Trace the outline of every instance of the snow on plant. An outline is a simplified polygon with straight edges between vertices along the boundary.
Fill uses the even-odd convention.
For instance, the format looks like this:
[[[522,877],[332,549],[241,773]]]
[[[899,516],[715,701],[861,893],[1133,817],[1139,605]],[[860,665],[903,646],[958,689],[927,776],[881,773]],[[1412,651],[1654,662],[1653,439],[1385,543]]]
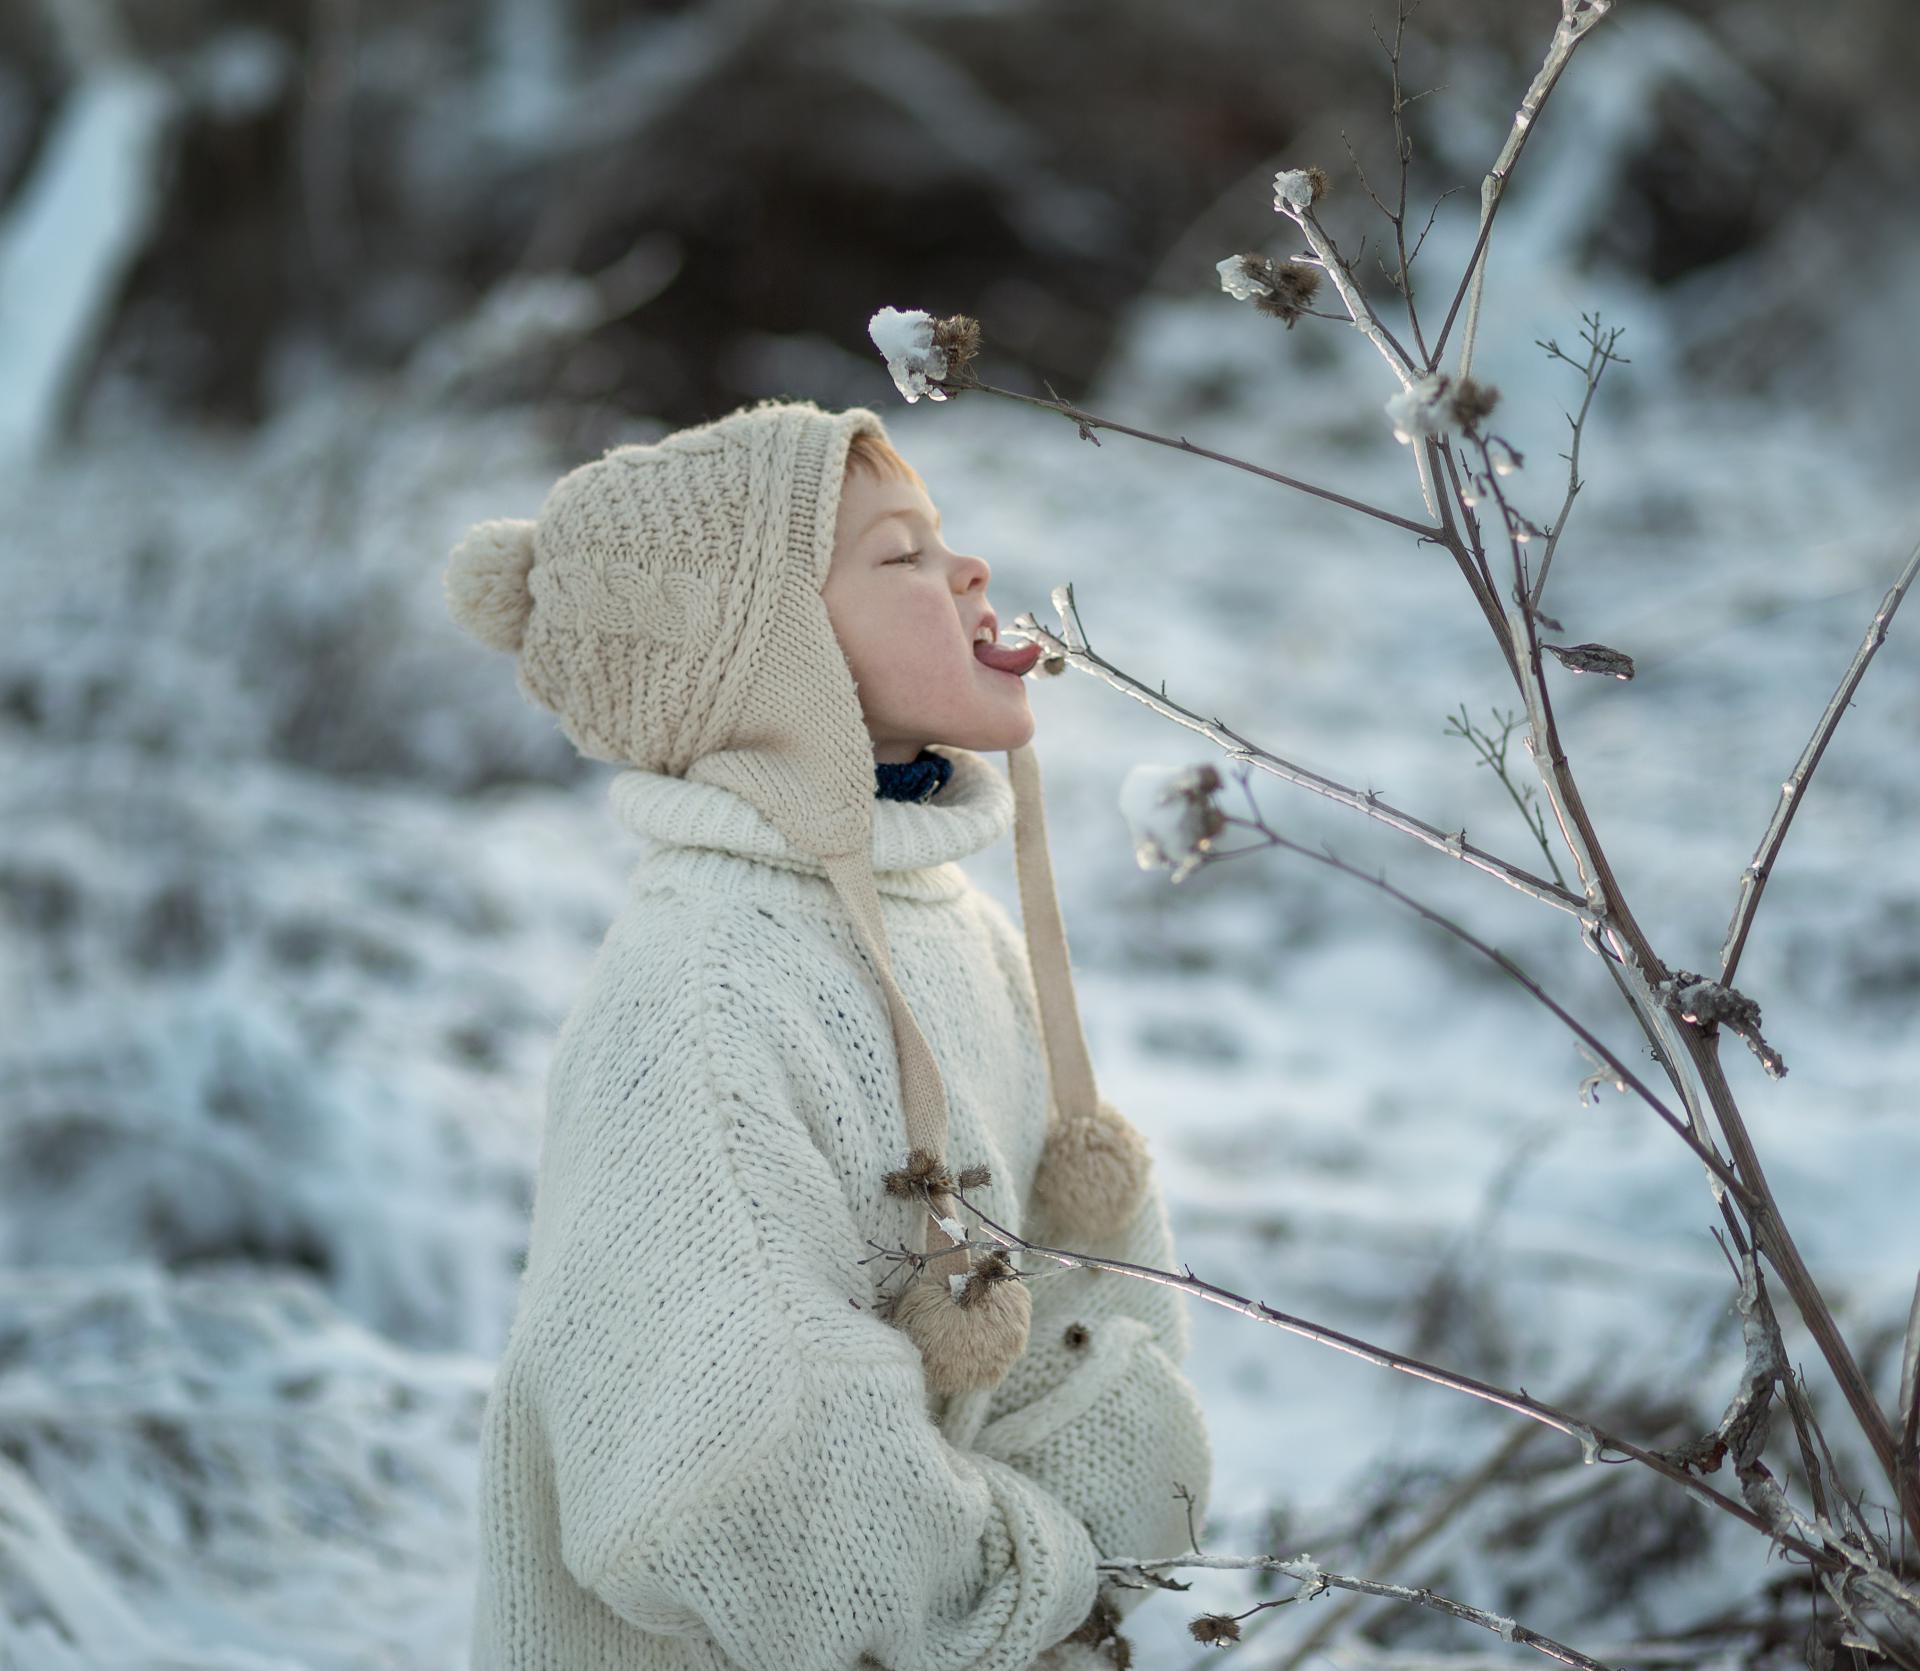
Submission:
[[[1319,201],[1325,193],[1329,182],[1326,173],[1318,167],[1282,171],[1275,174],[1273,181],[1276,210],[1305,211]]]
[[[1255,252],[1227,257],[1215,264],[1223,290],[1237,300],[1251,301],[1261,311],[1281,318],[1290,328],[1306,310],[1320,287],[1320,274],[1316,268],[1301,262],[1276,262]]]
[[[883,356],[895,384],[904,398],[913,403],[923,394],[934,400],[947,400],[949,392],[942,384],[977,387],[968,369],[979,348],[979,323],[960,313],[937,321],[925,312],[884,307],[870,317],[868,334]]]
[[[1561,0],[1555,32],[1482,182],[1477,233],[1463,270],[1438,290],[1416,289],[1409,276],[1426,234],[1407,215],[1409,140],[1400,56],[1411,0],[1401,0],[1388,52],[1399,194],[1380,195],[1354,161],[1367,197],[1391,229],[1381,261],[1393,303],[1363,291],[1361,259],[1344,255],[1321,217],[1328,177],[1310,166],[1273,174],[1273,208],[1299,230],[1308,251],[1282,267],[1245,253],[1215,263],[1221,290],[1271,312],[1280,272],[1295,266],[1330,282],[1348,319],[1380,355],[1397,387],[1384,404],[1397,440],[1411,448],[1425,519],[1172,437],[1107,420],[1068,403],[966,384],[1058,411],[1091,440],[1102,427],[1240,470],[1398,528],[1452,559],[1525,705],[1527,751],[1572,865],[1564,872],[1543,819],[1530,825],[1552,880],[1397,807],[1290,762],[1094,653],[1066,586],[1055,590],[1060,632],[1023,615],[1013,625],[1052,654],[1226,749],[1234,759],[1396,829],[1573,919],[1582,949],[1599,954],[1644,1043],[1640,1074],[1495,947],[1371,873],[1285,838],[1254,811],[1242,827],[1371,885],[1487,956],[1580,1039],[1599,1068],[1580,1089],[1610,1081],[1636,1096],[1701,1164],[1734,1241],[1764,1258],[1815,1343],[1863,1442],[1852,1454],[1873,1478],[1854,1481],[1834,1461],[1817,1412],[1794,1375],[1751,1377],[1740,1410],[1754,1412],[1750,1444],[1732,1451],[1736,1484],[1718,1492],[1697,1477],[1718,1465],[1685,1446],[1654,1452],[1576,1413],[1369,1345],[1372,1361],[1495,1403],[1578,1442],[1582,1463],[1631,1459],[1689,1496],[1737,1519],[1805,1566],[1815,1603],[1829,1602],[1844,1639],[1914,1663],[1905,1645],[1920,1639],[1920,1589],[1903,1572],[1905,1538],[1920,1539],[1920,1493],[1911,1484],[1920,1418],[1919,1368],[1904,1383],[1899,1421],[1889,1421],[1796,1246],[1758,1160],[1719,1051],[1723,1031],[1738,1034],[1775,1078],[1786,1066],[1760,1033],[1760,1005],[1731,984],[1763,889],[1807,783],[1905,593],[1920,577],[1917,547],[1890,586],[1739,880],[1718,969],[1696,976],[1665,963],[1631,907],[1593,819],[1601,798],[1580,795],[1547,676],[1597,674],[1616,688],[1633,679],[1632,655],[1564,628],[1542,606],[1543,591],[1578,491],[1583,426],[1620,334],[1587,319],[1585,364],[1548,341],[1539,345],[1584,377],[1584,398],[1572,413],[1566,493],[1553,520],[1539,523],[1514,503],[1507,483],[1524,464],[1518,449],[1486,427],[1499,395],[1471,375],[1495,220],[1521,154],[1577,47],[1609,9],[1608,0]],[[1129,771],[1119,797],[1141,867],[1171,866],[1176,882],[1201,863],[1225,818],[1211,799],[1221,780],[1211,765],[1141,766]],[[1153,1277],[1265,1322],[1351,1349],[1353,1342],[1215,1287],[1188,1272]],[[1793,1426],[1795,1480],[1764,1464],[1767,1406],[1776,1396]],[[883,352],[904,343],[907,392],[939,338],[923,314],[910,337],[876,331]],[[1508,1640],[1535,1639],[1512,1618],[1446,1604]],[[1775,1348],[1767,1362],[1788,1362],[1769,1300],[1748,1319]],[[1916,1297],[1902,1361],[1920,1365],[1920,1295]],[[1867,1485],[1878,1485],[1883,1501],[1861,1508]],[[1810,1498],[1811,1513],[1792,1505],[1789,1488]],[[1214,1556],[1152,1565],[1223,1564]],[[1495,769],[1525,811],[1502,760]],[[1543,643],[1544,628],[1573,642]]]
[[[1417,437],[1443,435],[1447,429],[1446,402],[1451,380],[1442,372],[1417,379],[1388,399],[1385,408],[1393,427],[1394,438],[1403,444],[1410,443]]]
[[[1179,882],[1204,862],[1214,837],[1224,826],[1225,818],[1212,798],[1222,785],[1219,773],[1210,762],[1180,767],[1147,764],[1137,765],[1128,772],[1120,791],[1119,804],[1133,837],[1136,860],[1141,868],[1172,867],[1172,882]]]

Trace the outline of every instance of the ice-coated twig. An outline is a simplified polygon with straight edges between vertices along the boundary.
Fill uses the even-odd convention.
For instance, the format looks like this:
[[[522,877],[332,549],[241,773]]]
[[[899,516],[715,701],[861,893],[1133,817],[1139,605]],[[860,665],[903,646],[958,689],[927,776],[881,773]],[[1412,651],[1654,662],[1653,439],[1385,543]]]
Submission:
[[[1276,1606],[1292,1605],[1332,1588],[1423,1606],[1490,1631],[1504,1641],[1529,1646],[1550,1659],[1586,1671],[1610,1671],[1604,1663],[1520,1624],[1515,1619],[1459,1602],[1424,1587],[1415,1588],[1325,1570],[1309,1556],[1205,1556],[1191,1553],[1171,1558],[1118,1558],[1099,1562],[1099,1571],[1116,1575],[1116,1581],[1136,1587],[1162,1588],[1155,1575],[1170,1569],[1269,1570],[1300,1581],[1302,1589],[1291,1597],[1259,1603],[1243,1615],[1202,1615],[1213,1626],[1205,1634],[1210,1641],[1233,1640],[1238,1634],[1236,1618]]]
[[[1468,1504],[1508,1476],[1513,1462],[1546,1431],[1536,1424],[1516,1424],[1474,1467],[1453,1482],[1439,1498],[1428,1503],[1417,1521],[1371,1556],[1377,1567],[1391,1569],[1399,1566],[1454,1521]],[[1303,1636],[1291,1642],[1285,1656],[1274,1664],[1273,1671],[1295,1671],[1295,1667],[1320,1664],[1319,1652],[1364,1603],[1353,1596],[1324,1608],[1319,1622]],[[1585,1381],[1569,1396],[1578,1403],[1593,1386]]]
[[[1028,613],[1016,617],[1002,631],[1040,643],[1071,666],[1091,673],[1156,712],[1216,741],[1232,758],[1249,761],[1263,771],[1375,819],[1512,886],[1518,890],[1594,926],[1584,901],[1569,889],[1531,873],[1465,840],[1463,835],[1441,829],[1400,810],[1373,791],[1359,792],[1259,747],[1216,718],[1210,721],[1165,696],[1164,685],[1157,691],[1105,660],[1084,643],[1076,645]]]
[[[1480,226],[1476,244],[1429,363],[1437,367],[1463,293],[1469,296],[1458,373],[1464,378],[1470,373],[1485,275],[1490,232],[1506,184],[1547,99],[1581,41],[1610,9],[1613,0],[1561,0],[1561,17],[1542,64],[1516,110],[1507,139],[1482,184]]]
[[[1412,360],[1359,291],[1343,259],[1339,255],[1313,212],[1312,204],[1317,194],[1311,170],[1285,170],[1274,174],[1274,209],[1298,225],[1318,265],[1331,279],[1353,325],[1375,346],[1404,389],[1413,382],[1417,372]]]
[[[1288,170],[1274,176],[1274,209],[1296,222],[1320,266],[1332,280],[1352,322],[1378,350],[1400,382],[1403,393],[1412,388],[1419,373],[1414,362],[1360,292],[1344,262],[1314,214],[1311,206],[1318,192],[1312,177],[1315,170]],[[1430,463],[1425,447],[1416,444],[1413,449],[1423,500],[1430,519],[1441,515]]]
[[[1920,570],[1920,546],[1918,542],[1877,608],[1861,644],[1788,779],[1783,782],[1774,812],[1752,859],[1740,878],[1739,892],[1721,954],[1720,982],[1729,984],[1738,965],[1761,894],[1806,787],[1878,647],[1885,640],[1889,624]]]

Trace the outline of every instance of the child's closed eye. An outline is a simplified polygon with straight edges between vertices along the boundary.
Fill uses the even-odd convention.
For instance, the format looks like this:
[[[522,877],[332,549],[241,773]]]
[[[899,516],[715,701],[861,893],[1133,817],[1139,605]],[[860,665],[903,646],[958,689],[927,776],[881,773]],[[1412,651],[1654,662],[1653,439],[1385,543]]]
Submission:
[[[920,553],[916,552],[909,552],[887,560],[888,563],[907,562],[917,561]]]

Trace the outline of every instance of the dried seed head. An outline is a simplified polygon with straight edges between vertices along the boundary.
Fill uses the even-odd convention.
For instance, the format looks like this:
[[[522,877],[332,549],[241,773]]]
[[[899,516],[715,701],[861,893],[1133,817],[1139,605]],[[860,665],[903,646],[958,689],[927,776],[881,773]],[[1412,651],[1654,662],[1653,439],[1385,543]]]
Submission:
[[[916,1146],[909,1153],[906,1164],[902,1168],[885,1174],[884,1181],[887,1194],[905,1197],[922,1197],[934,1190],[952,1190],[952,1181],[942,1161],[930,1151]]]
[[[967,368],[977,356],[982,332],[977,320],[963,314],[956,314],[936,322],[933,335],[934,346],[945,353],[947,366],[944,382],[972,383],[978,380]]]
[[[1288,262],[1279,264],[1269,263],[1267,275],[1268,294],[1254,298],[1254,305],[1261,312],[1281,319],[1290,329],[1312,302],[1321,284],[1321,274],[1318,268],[1302,262]]]
[[[1114,1635],[1120,1622],[1119,1615],[1108,1597],[1103,1592],[1098,1595],[1086,1619],[1065,1640],[1095,1645]]]
[[[955,1295],[956,1303],[963,1307],[978,1303],[996,1283],[1019,1279],[1020,1273],[1003,1250],[996,1248],[982,1254],[973,1265],[964,1287]]]
[[[1455,425],[1463,432],[1470,433],[1496,408],[1500,392],[1493,386],[1480,383],[1469,377],[1459,380],[1451,395],[1450,412]]]
[[[1578,673],[1598,673],[1622,680],[1631,680],[1634,675],[1634,664],[1630,655],[1599,643],[1585,643],[1573,646],[1562,646],[1543,643],[1541,647],[1548,650],[1569,670]]]
[[[1220,1614],[1207,1614],[1194,1618],[1189,1625],[1190,1633],[1196,1641],[1206,1644],[1215,1644],[1240,1640],[1241,1630],[1238,1621],[1230,1615]]]
[[[958,1175],[958,1187],[965,1189],[981,1188],[987,1186],[991,1181],[990,1169],[982,1164],[964,1168]]]
[[[1064,654],[1055,652],[1046,655],[1038,665],[1038,670],[1048,676],[1057,676],[1063,673],[1068,665],[1067,658]]]

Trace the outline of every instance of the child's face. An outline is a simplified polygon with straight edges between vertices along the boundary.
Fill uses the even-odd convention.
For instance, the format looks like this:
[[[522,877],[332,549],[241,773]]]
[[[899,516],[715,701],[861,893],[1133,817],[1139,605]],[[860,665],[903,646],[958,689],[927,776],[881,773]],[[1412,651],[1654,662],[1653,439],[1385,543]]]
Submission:
[[[832,561],[823,593],[833,628],[852,671],[877,762],[910,762],[927,742],[990,752],[1020,747],[1032,737],[1034,725],[1023,677],[990,668],[973,656],[975,630],[991,614],[985,593],[991,572],[985,560],[949,550],[936,527],[937,512],[920,484],[850,468],[840,496]]]

